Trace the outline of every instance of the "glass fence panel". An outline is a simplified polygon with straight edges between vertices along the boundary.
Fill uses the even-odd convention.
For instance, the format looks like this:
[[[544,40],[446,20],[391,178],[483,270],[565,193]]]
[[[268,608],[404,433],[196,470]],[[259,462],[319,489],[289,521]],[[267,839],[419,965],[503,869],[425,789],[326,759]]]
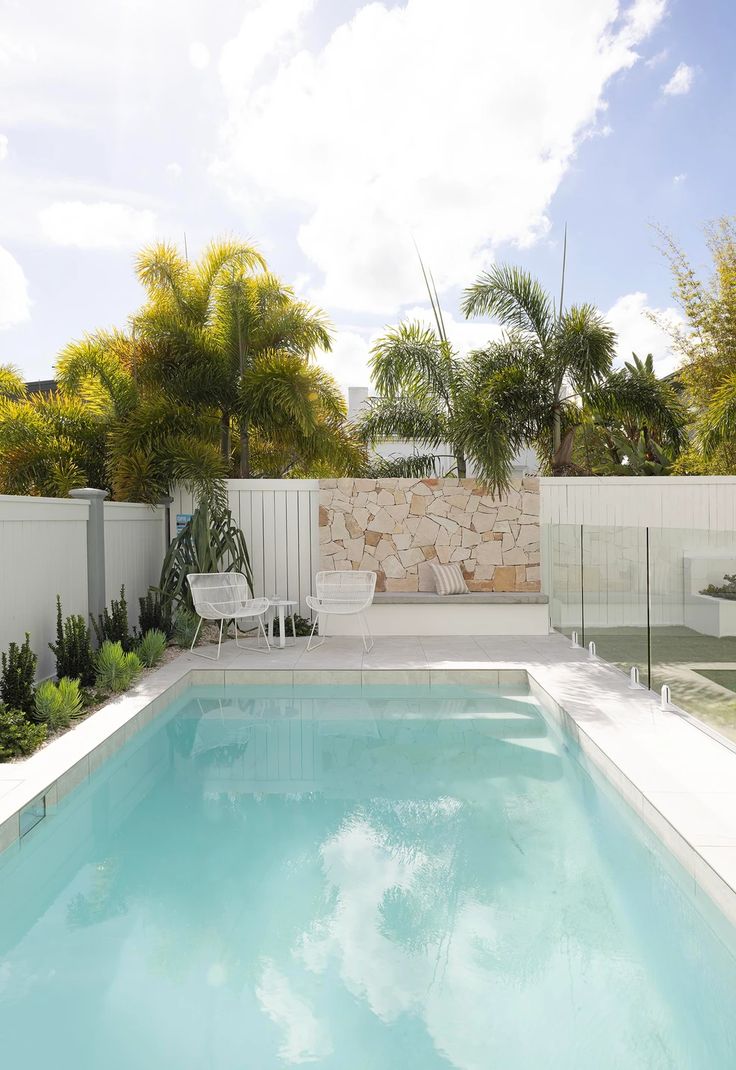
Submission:
[[[545,541],[546,585],[550,601],[550,616],[552,627],[557,631],[570,637],[574,630],[582,643],[581,536],[580,525],[547,525],[542,532]]]
[[[703,593],[711,587],[722,588],[729,585],[723,577],[736,575],[736,533],[687,529],[649,529],[652,688],[659,691],[664,683],[670,685],[672,702],[736,741],[736,594],[730,598]]]
[[[582,534],[582,573],[584,632],[585,643],[595,642],[597,655],[628,673],[634,665],[638,668],[642,685],[648,686],[648,643],[647,554],[646,529],[634,527],[604,527],[585,525]]]

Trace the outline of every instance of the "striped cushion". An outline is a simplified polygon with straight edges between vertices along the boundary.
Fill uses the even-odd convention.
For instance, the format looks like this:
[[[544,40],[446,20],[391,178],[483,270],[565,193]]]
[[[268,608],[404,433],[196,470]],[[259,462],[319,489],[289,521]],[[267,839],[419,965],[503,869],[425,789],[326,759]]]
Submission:
[[[430,566],[434,576],[436,592],[441,595],[447,595],[467,593],[468,589],[461,570],[457,564],[442,564],[431,562]]]

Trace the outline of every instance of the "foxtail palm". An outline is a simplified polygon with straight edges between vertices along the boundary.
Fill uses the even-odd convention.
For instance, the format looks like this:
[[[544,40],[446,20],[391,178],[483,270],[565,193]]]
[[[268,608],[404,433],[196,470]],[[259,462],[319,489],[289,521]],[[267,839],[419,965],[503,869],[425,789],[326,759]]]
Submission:
[[[82,486],[105,486],[105,426],[82,401],[61,392],[51,395],[34,394],[20,399],[0,398],[0,489],[3,493],[66,497],[72,488]]]
[[[506,265],[498,265],[485,272],[466,290],[462,306],[466,317],[481,315],[495,316],[505,330],[504,340],[486,349],[486,364],[489,375],[502,374],[505,385],[513,365],[510,357],[518,358],[515,391],[525,377],[537,389],[522,391],[525,401],[523,410],[515,414],[554,471],[565,467],[570,458],[580,402],[605,380],[611,370],[617,337],[596,308],[589,304],[575,305],[566,310],[557,310],[551,297],[528,272]],[[488,394],[488,403],[495,399]]]
[[[293,291],[265,269],[265,261],[252,246],[218,242],[210,244],[200,261],[190,265],[171,245],[156,245],[142,251],[137,262],[137,273],[148,294],[148,302],[135,320],[136,331],[153,345],[139,373],[185,404],[216,408],[220,421],[220,448],[227,465],[231,459],[231,436],[234,424],[240,443],[237,469],[242,478],[251,475],[252,405],[248,396],[248,384],[263,360],[276,375],[273,382],[282,384],[289,375],[302,376],[305,363],[319,349],[330,349],[330,329],[322,311],[296,299]],[[279,392],[275,389],[271,409],[277,407]],[[287,420],[286,409],[279,415]]]
[[[150,345],[147,340],[117,331],[95,333],[69,345],[62,351],[57,366],[57,377],[63,392],[83,402],[90,417],[105,428],[105,483],[117,498],[156,503],[176,481],[187,486],[197,495],[217,502],[222,495],[222,481],[228,473],[217,446],[218,427],[215,413],[204,409],[195,410],[157,389],[148,390],[137,372],[150,356]]]
[[[374,344],[369,364],[372,378],[378,394],[356,424],[358,435],[370,444],[392,437],[406,439],[434,452],[442,444],[450,444],[458,476],[463,479],[466,474],[466,456],[461,438],[457,433],[455,418],[459,396],[464,388],[463,363],[451,348],[447,340],[439,337],[435,330],[413,321],[391,329]]]

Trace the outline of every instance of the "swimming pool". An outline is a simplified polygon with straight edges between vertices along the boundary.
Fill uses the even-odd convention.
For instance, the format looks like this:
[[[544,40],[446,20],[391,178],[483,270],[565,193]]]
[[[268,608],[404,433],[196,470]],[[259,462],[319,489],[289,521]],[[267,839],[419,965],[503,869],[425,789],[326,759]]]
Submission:
[[[718,1070],[736,1065],[736,964],[682,888],[671,860],[652,851],[636,820],[608,789],[594,783],[524,689],[342,687],[191,689],[108,761],[23,839],[21,849],[0,857],[0,1046],[7,1065],[85,1070],[263,1070],[305,1064],[335,1070],[429,1070],[675,1068]]]

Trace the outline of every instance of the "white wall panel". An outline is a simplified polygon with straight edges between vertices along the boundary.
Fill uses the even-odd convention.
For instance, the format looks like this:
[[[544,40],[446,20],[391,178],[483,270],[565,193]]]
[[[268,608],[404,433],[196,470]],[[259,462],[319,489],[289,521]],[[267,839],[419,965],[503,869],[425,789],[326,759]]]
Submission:
[[[42,679],[55,671],[55,659],[47,645],[55,639],[56,617],[56,596],[60,594],[64,614],[78,613],[87,616],[87,551],[86,534],[89,505],[84,501],[30,497],[0,496],[0,649],[7,650],[10,641],[22,643],[25,632],[30,632],[32,648],[38,656],[38,674]]]
[[[736,531],[736,476],[716,477],[640,477],[542,478],[540,482],[540,506],[542,523],[643,527]]]
[[[125,586],[130,626],[137,624],[139,613],[139,598],[145,596],[150,586],[158,586],[165,549],[165,513],[162,507],[152,507],[141,504],[114,502],[104,502],[106,595],[108,604],[112,598],[118,598],[121,586]]]

